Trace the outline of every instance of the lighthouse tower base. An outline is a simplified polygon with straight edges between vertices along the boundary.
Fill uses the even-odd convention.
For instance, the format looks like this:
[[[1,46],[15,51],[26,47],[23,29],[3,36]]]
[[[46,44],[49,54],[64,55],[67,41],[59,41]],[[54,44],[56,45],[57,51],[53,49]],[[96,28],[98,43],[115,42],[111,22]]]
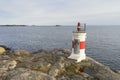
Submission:
[[[86,59],[86,54],[76,54],[72,53],[68,58],[73,59],[78,61],[76,62],[81,62],[81,61]]]

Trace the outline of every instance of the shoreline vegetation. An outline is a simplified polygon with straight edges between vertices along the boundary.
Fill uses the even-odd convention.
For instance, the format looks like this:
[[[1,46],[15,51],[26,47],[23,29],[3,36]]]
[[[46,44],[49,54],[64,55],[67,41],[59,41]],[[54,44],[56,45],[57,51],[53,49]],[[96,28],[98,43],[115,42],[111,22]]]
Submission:
[[[74,60],[66,58],[70,55],[71,51],[68,49],[63,49],[45,50],[39,50],[35,52],[30,53],[29,51],[23,50],[11,50],[5,46],[1,46],[0,49],[4,51],[3,52],[1,51],[0,58],[0,79],[5,80],[120,80],[120,71],[114,70],[109,67],[104,65],[93,59],[89,57],[88,57],[84,60],[83,61],[78,63]]]

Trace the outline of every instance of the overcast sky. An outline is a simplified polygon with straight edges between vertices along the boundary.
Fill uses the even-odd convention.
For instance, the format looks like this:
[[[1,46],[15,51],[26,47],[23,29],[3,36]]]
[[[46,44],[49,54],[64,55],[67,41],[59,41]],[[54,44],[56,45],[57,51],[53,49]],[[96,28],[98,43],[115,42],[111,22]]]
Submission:
[[[53,25],[57,24],[66,25],[74,25],[79,21],[83,23],[86,23],[90,25],[98,24],[103,25],[112,25],[110,24],[116,25],[120,25],[120,0],[0,0],[0,24],[26,24],[30,25],[34,24],[41,25]]]

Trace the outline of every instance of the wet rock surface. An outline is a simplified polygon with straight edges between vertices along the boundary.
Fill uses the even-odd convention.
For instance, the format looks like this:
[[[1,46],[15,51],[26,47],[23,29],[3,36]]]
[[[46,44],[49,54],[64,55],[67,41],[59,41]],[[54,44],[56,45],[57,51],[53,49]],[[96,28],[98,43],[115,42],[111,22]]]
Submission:
[[[120,80],[120,72],[118,71],[114,71],[109,68],[109,67],[102,64],[89,57],[88,57],[84,60],[83,61],[78,63],[74,60],[73,60],[66,58],[70,55],[71,51],[67,49],[55,49],[53,50],[40,50],[36,52],[30,53],[28,51],[22,50],[16,50],[9,52],[6,54],[0,55],[0,80]]]

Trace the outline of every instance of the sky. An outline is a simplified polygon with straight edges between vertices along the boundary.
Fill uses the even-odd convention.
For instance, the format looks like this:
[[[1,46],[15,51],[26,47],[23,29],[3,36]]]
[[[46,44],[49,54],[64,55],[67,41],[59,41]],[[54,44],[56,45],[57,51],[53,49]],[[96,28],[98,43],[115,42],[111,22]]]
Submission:
[[[78,22],[85,23],[89,25],[120,25],[120,0],[0,0],[0,24],[17,24],[34,25],[57,25],[55,24],[64,25],[74,25]]]

